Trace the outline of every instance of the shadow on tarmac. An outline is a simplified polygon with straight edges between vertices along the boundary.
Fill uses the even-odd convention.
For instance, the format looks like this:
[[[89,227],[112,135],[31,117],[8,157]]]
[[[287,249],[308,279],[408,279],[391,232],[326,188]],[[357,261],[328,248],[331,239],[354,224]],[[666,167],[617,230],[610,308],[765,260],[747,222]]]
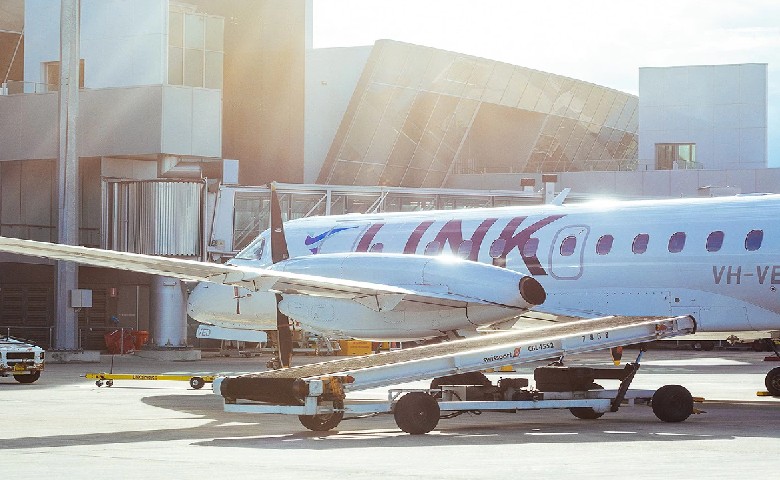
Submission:
[[[463,415],[454,419],[441,420],[436,430],[426,435],[410,436],[398,430],[391,414],[359,419],[346,419],[332,432],[313,432],[304,429],[295,416],[238,414],[223,412],[221,398],[214,395],[161,395],[142,398],[143,404],[194,416],[192,420],[209,422],[193,427],[34,437],[21,437],[3,440],[0,450],[48,448],[188,440],[195,446],[264,449],[300,449],[321,450],[345,448],[475,445],[532,444],[564,445],[577,443],[642,442],[664,443],[709,440],[731,440],[739,437],[780,438],[780,430],[775,427],[780,405],[763,403],[726,403],[704,404],[705,415],[696,415],[681,423],[665,423],[658,421],[647,406],[628,408],[593,421],[577,420],[566,411],[533,411],[516,414],[488,413],[481,415]]]

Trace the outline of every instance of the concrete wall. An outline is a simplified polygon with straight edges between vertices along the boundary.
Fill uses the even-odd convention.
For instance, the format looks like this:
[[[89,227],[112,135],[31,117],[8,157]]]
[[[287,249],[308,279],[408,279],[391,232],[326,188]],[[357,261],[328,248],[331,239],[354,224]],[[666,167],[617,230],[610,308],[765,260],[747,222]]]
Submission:
[[[97,88],[160,84],[166,83],[168,0],[81,0],[81,57],[85,63],[84,88]],[[59,61],[60,0],[27,0],[25,11],[25,82],[45,82],[44,62]]]
[[[766,167],[768,163],[767,149],[768,101],[767,64],[739,64],[730,65],[689,66],[639,69],[639,102],[640,110],[639,151],[640,169],[655,170],[655,143],[696,143],[696,161],[707,169],[752,169]]]
[[[317,49],[306,51],[306,95],[304,149],[304,183],[315,183],[332,142],[341,122],[358,81],[365,66],[372,47],[364,47]]]
[[[161,154],[216,158],[221,156],[221,92],[216,90],[177,86],[156,85],[122,88],[84,90],[80,92],[78,149],[80,157],[144,155],[154,158]],[[52,93],[0,96],[0,130],[4,139],[0,144],[0,161],[53,158],[57,158],[57,92]]]

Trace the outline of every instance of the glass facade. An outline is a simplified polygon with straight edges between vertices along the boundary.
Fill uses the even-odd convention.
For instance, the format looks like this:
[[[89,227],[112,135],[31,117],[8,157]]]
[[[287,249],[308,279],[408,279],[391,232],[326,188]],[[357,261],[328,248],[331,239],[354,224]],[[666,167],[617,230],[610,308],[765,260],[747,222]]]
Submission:
[[[382,39],[374,46],[319,176],[318,183],[345,185],[374,185],[412,187],[443,187],[449,173],[540,173],[594,170],[633,170],[637,164],[638,97],[599,86],[553,74],[461,54]]]
[[[190,7],[171,3],[169,15],[168,46],[168,84],[221,89],[223,85],[224,31],[224,18],[197,13]]]

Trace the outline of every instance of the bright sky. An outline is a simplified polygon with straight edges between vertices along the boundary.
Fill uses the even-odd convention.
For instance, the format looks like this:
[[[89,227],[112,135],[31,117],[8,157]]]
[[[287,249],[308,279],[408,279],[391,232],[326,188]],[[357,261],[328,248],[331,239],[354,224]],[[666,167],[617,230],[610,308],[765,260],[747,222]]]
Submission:
[[[514,0],[314,0],[314,48],[371,45],[378,39],[391,39],[468,54],[550,72],[638,94],[638,67],[743,63],[767,63],[769,72],[769,165],[780,168],[780,0],[546,0],[542,1]]]

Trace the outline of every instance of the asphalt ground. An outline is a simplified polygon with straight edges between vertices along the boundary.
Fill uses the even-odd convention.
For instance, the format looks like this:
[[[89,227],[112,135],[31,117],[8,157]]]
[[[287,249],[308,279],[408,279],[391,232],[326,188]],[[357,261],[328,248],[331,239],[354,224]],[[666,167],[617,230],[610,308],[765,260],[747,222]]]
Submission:
[[[466,479],[485,478],[775,478],[780,450],[780,397],[757,397],[767,371],[780,363],[763,361],[764,353],[726,351],[701,352],[652,350],[646,354],[632,387],[654,389],[666,384],[680,384],[707,400],[698,407],[707,412],[680,423],[661,423],[646,406],[627,407],[592,421],[575,419],[567,410],[554,410],[468,415],[441,421],[436,430],[426,435],[410,436],[399,431],[391,415],[343,421],[334,432],[318,433],[304,429],[295,416],[224,413],[221,399],[208,388],[192,390],[186,382],[165,381],[117,380],[110,389],[83,378],[84,373],[109,371],[112,357],[102,356],[100,364],[49,364],[38,383],[22,385],[9,378],[0,378],[0,470],[7,479],[40,478],[269,478],[299,479],[426,478]],[[180,374],[242,373],[263,370],[268,357],[236,358],[213,357],[194,362],[163,362],[127,355],[114,357],[113,373]],[[567,364],[610,365],[607,352],[568,357]],[[494,380],[501,376],[532,376],[532,364],[511,373],[488,374]],[[359,398],[385,399],[385,389],[355,393]],[[294,364],[323,360],[315,357],[296,357]],[[637,352],[628,349],[623,359],[630,361]],[[427,381],[403,386],[425,388]]]

